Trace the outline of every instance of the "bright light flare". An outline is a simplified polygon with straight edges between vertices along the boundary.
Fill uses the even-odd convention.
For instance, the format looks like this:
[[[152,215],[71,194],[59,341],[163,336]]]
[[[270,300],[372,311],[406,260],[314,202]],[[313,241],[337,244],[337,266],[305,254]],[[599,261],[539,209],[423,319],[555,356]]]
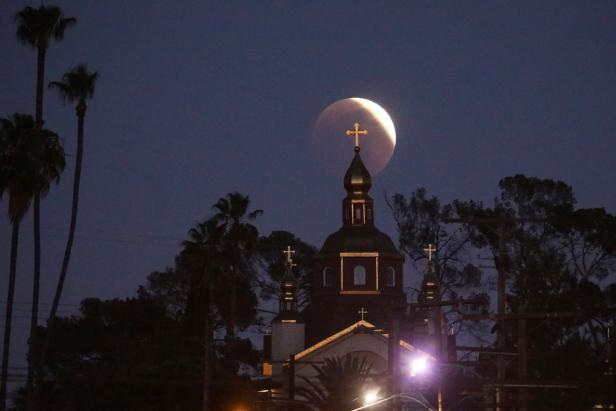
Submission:
[[[367,392],[364,396],[364,404],[366,405],[371,404],[375,402],[379,399],[378,392],[378,390],[374,390]]]
[[[428,368],[428,362],[426,357],[418,357],[411,360],[410,367],[410,375],[414,377],[415,376],[419,374],[422,374],[426,372]]]

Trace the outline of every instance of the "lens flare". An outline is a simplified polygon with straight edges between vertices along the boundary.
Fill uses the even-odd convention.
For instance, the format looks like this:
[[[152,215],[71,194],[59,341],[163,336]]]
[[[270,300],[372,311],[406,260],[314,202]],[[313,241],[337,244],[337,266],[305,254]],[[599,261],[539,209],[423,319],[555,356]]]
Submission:
[[[364,396],[364,404],[366,405],[371,404],[375,402],[379,399],[378,392],[378,390],[374,390],[367,392]]]
[[[426,372],[428,368],[428,364],[427,359],[426,357],[419,357],[412,360],[411,359],[410,370],[410,375],[412,376],[416,376],[420,374],[422,374]]]

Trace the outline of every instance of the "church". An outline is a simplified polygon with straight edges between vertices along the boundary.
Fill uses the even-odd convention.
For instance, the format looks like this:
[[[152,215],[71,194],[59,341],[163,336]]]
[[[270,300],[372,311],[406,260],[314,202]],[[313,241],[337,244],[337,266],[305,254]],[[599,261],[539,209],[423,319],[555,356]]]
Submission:
[[[342,200],[341,209],[342,226],[327,237],[313,261],[313,285],[310,303],[300,312],[297,306],[297,282],[293,273],[292,250],[288,247],[286,271],[281,281],[279,312],[271,323],[271,334],[264,337],[264,353],[263,376],[271,380],[270,398],[279,399],[301,400],[295,393],[295,389],[317,374],[313,364],[322,364],[326,358],[351,356],[366,359],[372,366],[370,373],[383,375],[392,369],[392,364],[418,359],[434,361],[434,356],[415,347],[406,341],[392,320],[394,313],[405,309],[407,305],[403,279],[404,257],[396,248],[391,238],[376,227],[373,200],[369,194],[373,179],[362,161],[357,136],[363,133],[356,122],[355,130],[346,132],[356,137],[353,158],[345,174],[343,182],[346,195]],[[434,286],[424,281],[424,288]]]

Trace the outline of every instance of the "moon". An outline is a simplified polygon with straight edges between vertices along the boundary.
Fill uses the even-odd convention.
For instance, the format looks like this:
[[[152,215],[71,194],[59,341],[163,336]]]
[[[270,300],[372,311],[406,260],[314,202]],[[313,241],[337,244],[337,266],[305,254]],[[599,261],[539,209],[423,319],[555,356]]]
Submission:
[[[356,122],[360,124],[360,130],[367,130],[368,134],[359,136],[360,153],[363,161],[371,174],[375,175],[386,167],[392,156],[396,145],[396,134],[393,121],[386,111],[381,106],[374,102],[363,98],[354,97],[339,100],[326,107],[317,118],[313,131],[312,142],[315,153],[323,170],[329,175],[342,176],[353,159],[355,139],[354,135],[348,136],[345,130],[353,130]]]

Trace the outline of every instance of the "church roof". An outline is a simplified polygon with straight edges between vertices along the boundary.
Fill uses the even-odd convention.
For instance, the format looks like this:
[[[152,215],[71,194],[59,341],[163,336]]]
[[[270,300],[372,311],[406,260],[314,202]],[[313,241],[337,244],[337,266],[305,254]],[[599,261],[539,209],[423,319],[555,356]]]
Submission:
[[[341,252],[373,252],[388,253],[400,255],[393,242],[388,235],[382,232],[375,227],[370,225],[363,225],[359,226],[344,226],[327,237],[320,252],[321,255],[332,254],[337,254]]]
[[[354,333],[365,331],[371,331],[379,338],[383,339],[386,343],[390,335],[382,333],[377,333],[375,325],[365,320],[360,320],[344,329],[324,339],[296,354],[295,359],[296,361],[300,359],[316,352],[321,351]],[[415,347],[409,343],[403,340],[400,340],[399,345],[407,351],[420,353],[433,360],[437,360],[433,356]]]

